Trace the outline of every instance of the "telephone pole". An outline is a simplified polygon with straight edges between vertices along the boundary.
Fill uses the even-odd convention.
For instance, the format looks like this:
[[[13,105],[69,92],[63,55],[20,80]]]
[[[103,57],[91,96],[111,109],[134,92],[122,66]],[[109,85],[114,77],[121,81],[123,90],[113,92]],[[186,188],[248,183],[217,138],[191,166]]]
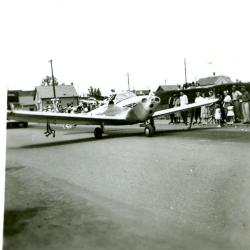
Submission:
[[[128,86],[128,91],[130,91],[130,84],[129,73],[127,72]]]
[[[186,58],[184,58],[184,64],[185,78],[185,83],[187,83],[187,78],[186,65]]]
[[[55,83],[54,78],[53,69],[52,60],[48,61],[50,62],[51,66],[52,82],[53,90],[54,99],[56,99]]]

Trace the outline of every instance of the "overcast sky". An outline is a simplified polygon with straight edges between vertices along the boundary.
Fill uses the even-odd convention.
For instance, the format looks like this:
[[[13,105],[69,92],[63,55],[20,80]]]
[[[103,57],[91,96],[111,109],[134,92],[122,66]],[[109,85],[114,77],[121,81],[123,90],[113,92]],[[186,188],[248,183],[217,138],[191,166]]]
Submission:
[[[1,57],[1,80],[10,89],[33,89],[40,84],[44,77],[51,74],[49,60],[53,58],[54,74],[59,82],[67,84],[74,83],[79,94],[86,92],[89,86],[99,87],[103,93],[108,93],[112,87],[118,90],[127,89],[127,72],[129,72],[131,89],[150,89],[155,90],[161,84],[183,84],[185,80],[184,69],[184,57],[187,62],[187,78],[190,83],[202,77],[211,76],[214,72],[218,75],[227,75],[233,80],[250,81],[250,49],[249,26],[250,20],[248,0],[142,0],[85,0],[7,0],[2,2],[1,13],[2,36]]]

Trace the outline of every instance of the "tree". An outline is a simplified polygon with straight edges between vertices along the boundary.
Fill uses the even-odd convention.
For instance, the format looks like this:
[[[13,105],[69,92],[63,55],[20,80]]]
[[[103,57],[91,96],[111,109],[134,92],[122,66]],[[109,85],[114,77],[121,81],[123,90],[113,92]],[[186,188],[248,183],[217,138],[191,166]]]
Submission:
[[[101,94],[101,92],[99,88],[93,88],[91,85],[88,90],[89,91],[88,95],[89,97],[93,97],[97,99],[98,100],[102,100],[103,98]]]
[[[47,75],[42,81],[41,87],[42,86],[52,86],[53,82],[52,81],[52,77]],[[55,85],[58,85],[58,79],[57,81],[56,77],[54,77],[54,81]]]

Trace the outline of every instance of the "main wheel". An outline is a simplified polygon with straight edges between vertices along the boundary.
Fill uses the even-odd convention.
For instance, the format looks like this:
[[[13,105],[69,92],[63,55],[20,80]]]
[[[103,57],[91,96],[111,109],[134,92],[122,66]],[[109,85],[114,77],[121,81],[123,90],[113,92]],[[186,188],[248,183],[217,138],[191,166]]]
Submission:
[[[95,128],[94,133],[95,138],[97,139],[101,139],[102,137],[103,131],[100,127],[96,127],[98,128]]]
[[[152,137],[154,135],[155,131],[154,125],[153,127],[151,124],[147,124],[144,130],[145,135],[148,137]]]

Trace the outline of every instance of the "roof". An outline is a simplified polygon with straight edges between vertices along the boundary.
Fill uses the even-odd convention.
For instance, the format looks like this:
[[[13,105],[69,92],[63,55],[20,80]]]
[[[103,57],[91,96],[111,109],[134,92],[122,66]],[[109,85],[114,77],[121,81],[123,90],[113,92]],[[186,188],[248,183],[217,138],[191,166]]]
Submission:
[[[222,76],[215,76],[203,78],[201,78],[197,81],[200,85],[201,86],[214,85],[218,85],[228,83],[232,83],[232,79],[231,81],[230,77],[224,76],[220,75]]]
[[[58,98],[67,97],[71,97],[78,96],[78,95],[73,85],[56,85],[55,87],[56,97]],[[35,95],[37,94],[41,99],[52,98],[54,97],[53,90],[53,86],[37,86],[35,90]]]
[[[159,85],[159,86],[156,91],[156,92],[163,91],[167,91],[178,90],[179,88],[179,86],[177,85]]]

